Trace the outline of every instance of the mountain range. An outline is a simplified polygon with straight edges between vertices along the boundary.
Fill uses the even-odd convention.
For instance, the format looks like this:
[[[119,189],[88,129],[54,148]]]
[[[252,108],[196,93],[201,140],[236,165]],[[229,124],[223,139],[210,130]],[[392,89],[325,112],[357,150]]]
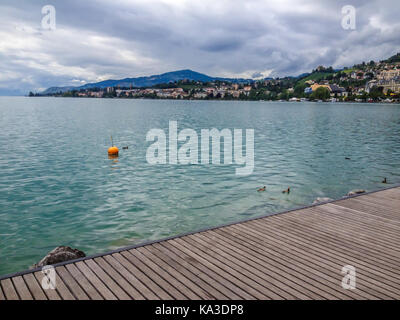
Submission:
[[[222,81],[234,83],[248,83],[256,80],[253,79],[214,77],[187,69],[177,71],[169,72],[157,75],[121,79],[119,80],[112,80],[112,79],[94,83],[90,83],[80,86],[51,87],[40,93],[43,94],[52,94],[74,90],[97,88],[103,89],[109,87],[131,87],[129,86],[140,88],[154,86],[160,84],[165,84],[181,80],[189,80],[205,82]],[[399,53],[385,60],[379,61],[387,63],[400,62],[400,53]],[[312,73],[305,73],[298,76],[287,78],[293,78],[300,79],[308,76]],[[334,72],[340,71],[344,69],[335,69]],[[18,94],[16,90],[13,94]],[[265,80],[272,79],[270,78],[265,78]],[[0,89],[0,95],[2,93]]]
[[[159,84],[163,84],[181,80],[189,80],[205,82],[211,82],[216,80],[230,82],[239,83],[250,82],[255,80],[239,78],[237,79],[231,78],[213,77],[187,69],[186,70],[182,70],[165,73],[159,75],[131,78],[127,78],[119,80],[107,80],[95,83],[90,83],[76,87],[71,86],[61,87],[51,87],[41,93],[42,94],[51,94],[68,91],[95,88],[103,88],[120,86],[121,87],[150,87]]]

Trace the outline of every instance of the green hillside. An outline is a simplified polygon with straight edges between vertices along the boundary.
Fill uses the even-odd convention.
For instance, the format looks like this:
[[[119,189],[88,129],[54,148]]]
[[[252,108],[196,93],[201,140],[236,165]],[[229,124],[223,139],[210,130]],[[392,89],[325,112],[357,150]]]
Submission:
[[[397,54],[391,57],[384,62],[391,63],[400,62],[400,53],[397,53]]]
[[[315,72],[304,78],[299,81],[300,84],[304,84],[307,81],[312,80],[316,82],[320,82],[319,81],[324,79],[328,76],[330,75],[334,75],[336,73],[332,72]]]

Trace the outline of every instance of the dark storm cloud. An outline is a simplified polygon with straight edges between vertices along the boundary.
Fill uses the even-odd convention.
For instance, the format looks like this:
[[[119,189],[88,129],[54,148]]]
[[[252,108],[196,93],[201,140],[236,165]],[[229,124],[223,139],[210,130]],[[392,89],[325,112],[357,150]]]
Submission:
[[[221,0],[215,1],[155,0],[137,1],[133,0],[45,1],[17,1],[3,0],[0,5],[0,88],[27,90],[38,90],[53,85],[72,85],[111,78],[154,74],[173,70],[189,68],[212,75],[257,77],[294,75],[309,71],[319,65],[331,65],[337,68],[363,61],[384,59],[399,50],[400,45],[398,13],[400,5],[397,0],[377,1],[326,1],[287,0],[273,1],[259,0],[241,1]],[[54,5],[57,11],[57,29],[53,31],[41,30],[41,7],[48,4]],[[341,10],[344,5],[353,5],[357,11],[357,27],[355,31],[344,30],[341,26],[342,15]]]

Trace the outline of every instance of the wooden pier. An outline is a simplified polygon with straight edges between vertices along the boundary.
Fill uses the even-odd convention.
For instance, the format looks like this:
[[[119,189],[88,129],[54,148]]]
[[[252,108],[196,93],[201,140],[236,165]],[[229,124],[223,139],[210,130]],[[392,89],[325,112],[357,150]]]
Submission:
[[[400,187],[384,190],[242,222],[150,243],[56,265],[56,289],[44,290],[41,286],[43,275],[40,269],[27,271],[0,278],[0,300],[38,300],[163,299],[225,299],[331,299],[335,300],[350,299],[400,299]],[[342,288],[343,266],[354,266],[356,273],[356,289],[346,289]]]

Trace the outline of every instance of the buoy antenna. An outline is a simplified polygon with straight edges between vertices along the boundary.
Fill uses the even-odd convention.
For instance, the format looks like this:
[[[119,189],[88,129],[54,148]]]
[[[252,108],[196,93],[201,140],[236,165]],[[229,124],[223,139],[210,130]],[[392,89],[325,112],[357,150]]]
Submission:
[[[115,145],[114,147],[113,141],[112,134],[111,137],[111,141],[112,145],[108,150],[109,157],[110,156],[117,157],[119,152],[119,150]]]

